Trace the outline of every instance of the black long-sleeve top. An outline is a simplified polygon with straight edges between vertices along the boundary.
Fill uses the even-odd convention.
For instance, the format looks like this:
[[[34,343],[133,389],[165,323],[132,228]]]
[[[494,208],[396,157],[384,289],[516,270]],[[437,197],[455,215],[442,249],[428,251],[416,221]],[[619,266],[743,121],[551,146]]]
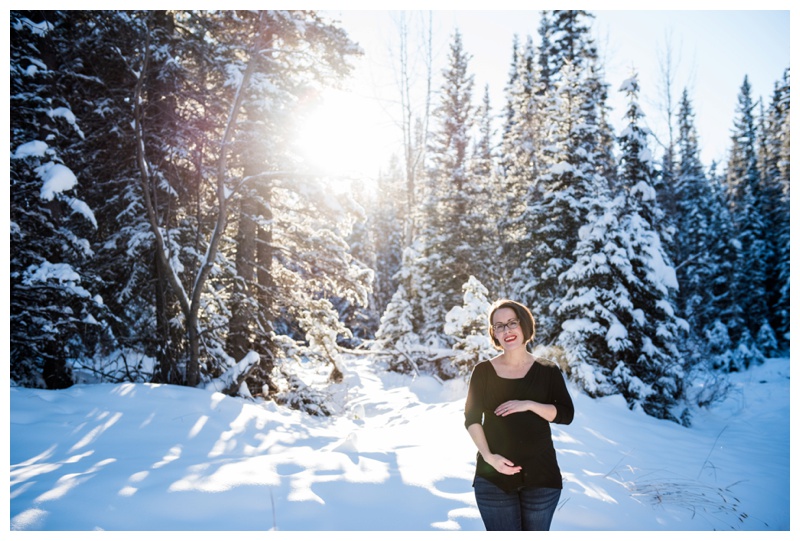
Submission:
[[[568,424],[573,421],[574,407],[560,370],[556,365],[535,362],[523,378],[509,379],[498,376],[491,361],[484,361],[475,366],[471,376],[465,408],[465,427],[478,423],[482,425],[491,452],[503,456],[523,468],[518,474],[504,475],[485,462],[479,452],[477,457],[476,474],[489,480],[507,492],[512,492],[522,487],[541,487],[562,488],[562,480],[551,435],[550,423],[535,413],[527,411],[500,417],[493,412],[499,405],[509,400],[529,400],[556,406],[556,416],[552,423]]]

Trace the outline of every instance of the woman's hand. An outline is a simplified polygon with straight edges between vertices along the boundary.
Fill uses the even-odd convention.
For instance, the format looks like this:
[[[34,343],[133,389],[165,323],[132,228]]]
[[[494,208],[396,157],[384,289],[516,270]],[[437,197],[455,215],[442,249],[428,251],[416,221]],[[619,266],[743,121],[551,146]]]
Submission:
[[[507,475],[513,475],[521,471],[522,467],[516,465],[511,461],[500,455],[490,453],[483,457],[485,461],[500,473]]]
[[[495,409],[494,413],[499,416],[504,417],[511,414],[526,411],[532,411],[531,407],[534,403],[531,401],[511,400],[501,404]]]
[[[499,405],[494,412],[497,416],[504,417],[514,413],[529,411],[538,415],[547,421],[552,422],[555,418],[557,413],[556,406],[549,404],[544,404],[528,400],[510,400]]]

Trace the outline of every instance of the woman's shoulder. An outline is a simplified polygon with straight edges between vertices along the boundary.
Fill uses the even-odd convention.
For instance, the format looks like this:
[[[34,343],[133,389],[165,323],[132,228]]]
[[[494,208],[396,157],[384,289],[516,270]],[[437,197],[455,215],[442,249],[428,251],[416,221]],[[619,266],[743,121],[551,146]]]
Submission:
[[[487,360],[480,361],[476,364],[473,370],[485,370],[491,367],[492,365],[492,360],[494,359],[485,359]]]
[[[473,370],[473,374],[480,373],[485,373],[488,371],[495,371],[493,361],[499,357],[499,355],[491,359],[480,361],[474,366]]]

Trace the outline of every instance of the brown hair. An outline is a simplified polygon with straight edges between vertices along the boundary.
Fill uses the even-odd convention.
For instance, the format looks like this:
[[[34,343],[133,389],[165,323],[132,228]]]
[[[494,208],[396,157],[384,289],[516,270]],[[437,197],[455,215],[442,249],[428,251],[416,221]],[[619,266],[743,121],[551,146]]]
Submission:
[[[523,340],[525,344],[533,340],[535,333],[535,321],[532,314],[528,308],[518,302],[506,299],[500,299],[491,306],[488,315],[489,334],[496,349],[502,350],[499,340],[495,337],[493,323],[492,319],[495,312],[502,308],[509,308],[514,311],[519,322],[523,333]]]

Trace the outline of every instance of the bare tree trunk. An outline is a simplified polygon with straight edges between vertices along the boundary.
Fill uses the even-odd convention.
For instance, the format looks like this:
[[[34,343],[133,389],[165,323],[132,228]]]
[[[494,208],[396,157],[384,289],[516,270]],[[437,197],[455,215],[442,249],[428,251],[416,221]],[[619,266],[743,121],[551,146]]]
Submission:
[[[259,53],[261,41],[261,31],[255,37],[250,59],[244,72],[229,112],[225,129],[220,145],[216,173],[217,215],[214,229],[207,244],[207,250],[189,293],[184,288],[179,276],[170,263],[156,211],[156,207],[150,195],[152,181],[146,156],[144,129],[144,116],[142,105],[145,101],[144,83],[150,60],[150,38],[148,32],[145,43],[143,63],[137,83],[134,98],[135,134],[137,141],[137,154],[144,201],[150,226],[155,238],[157,256],[166,272],[167,278],[178,299],[185,318],[186,332],[189,344],[189,357],[186,368],[185,384],[194,387],[200,382],[200,337],[198,323],[202,292],[209,275],[214,266],[221,239],[227,224],[228,200],[229,196],[226,192],[227,155],[236,125],[236,121],[244,98],[244,90],[248,85],[256,64],[255,58]],[[265,13],[261,12],[261,22],[265,21]]]
[[[401,14],[399,23],[400,43],[400,79],[399,83],[401,96],[402,126],[404,146],[404,160],[406,180],[406,207],[404,231],[404,245],[409,246],[413,240],[415,233],[415,215],[418,172],[423,160],[426,147],[430,113],[432,78],[432,17],[430,11],[425,35],[424,58],[426,69],[424,107],[424,111],[420,117],[415,118],[412,93],[412,86],[413,74],[410,70],[409,43],[409,30],[404,14]]]
[[[156,256],[153,263],[155,270],[155,296],[156,318],[156,357],[159,369],[157,376],[157,382],[162,383],[178,384],[182,382],[182,377],[176,364],[177,356],[170,332],[167,295],[168,295],[168,281],[160,259]]]
[[[258,228],[258,240],[256,248],[257,274],[257,293],[259,322],[261,329],[256,351],[260,354],[260,361],[248,380],[248,387],[251,393],[261,393],[266,394],[277,391],[277,387],[273,383],[271,375],[274,365],[274,359],[272,337],[273,323],[276,318],[274,295],[275,287],[272,266],[274,255],[273,232],[272,189],[272,181],[268,179],[260,183],[259,191],[264,203],[262,214],[266,226]],[[264,390],[265,385],[268,389]]]
[[[675,82],[675,72],[679,63],[679,59],[674,59],[672,40],[672,34],[671,31],[665,35],[665,48],[659,57],[659,66],[661,77],[661,89],[663,102],[662,106],[666,115],[667,121],[668,135],[667,148],[671,153],[674,146],[674,122],[676,102],[674,90]]]
[[[408,29],[404,14],[401,14],[400,25],[400,85],[402,116],[402,127],[404,147],[404,161],[406,181],[406,205],[404,235],[404,246],[410,246],[414,233],[413,210],[415,206],[415,170],[413,146],[413,113],[411,103],[411,88],[408,53]]]
[[[226,351],[235,359],[240,360],[251,348],[251,334],[250,327],[256,314],[249,299],[255,295],[251,286],[256,277],[256,243],[257,227],[254,217],[258,210],[257,205],[253,198],[245,196],[241,200],[239,210],[239,225],[236,237],[236,257],[235,262],[236,274],[231,304],[231,313]]]
[[[675,89],[676,70],[680,62],[680,57],[676,58],[673,50],[672,35],[671,31],[665,34],[665,47],[659,56],[659,64],[661,83],[661,93],[662,101],[661,106],[665,114],[667,123],[667,141],[661,145],[665,148],[662,167],[661,186],[656,185],[662,207],[668,216],[674,216],[677,212],[677,198],[675,181],[676,163],[675,135],[674,137],[676,111],[677,103]],[[670,252],[674,248],[669,246]]]

